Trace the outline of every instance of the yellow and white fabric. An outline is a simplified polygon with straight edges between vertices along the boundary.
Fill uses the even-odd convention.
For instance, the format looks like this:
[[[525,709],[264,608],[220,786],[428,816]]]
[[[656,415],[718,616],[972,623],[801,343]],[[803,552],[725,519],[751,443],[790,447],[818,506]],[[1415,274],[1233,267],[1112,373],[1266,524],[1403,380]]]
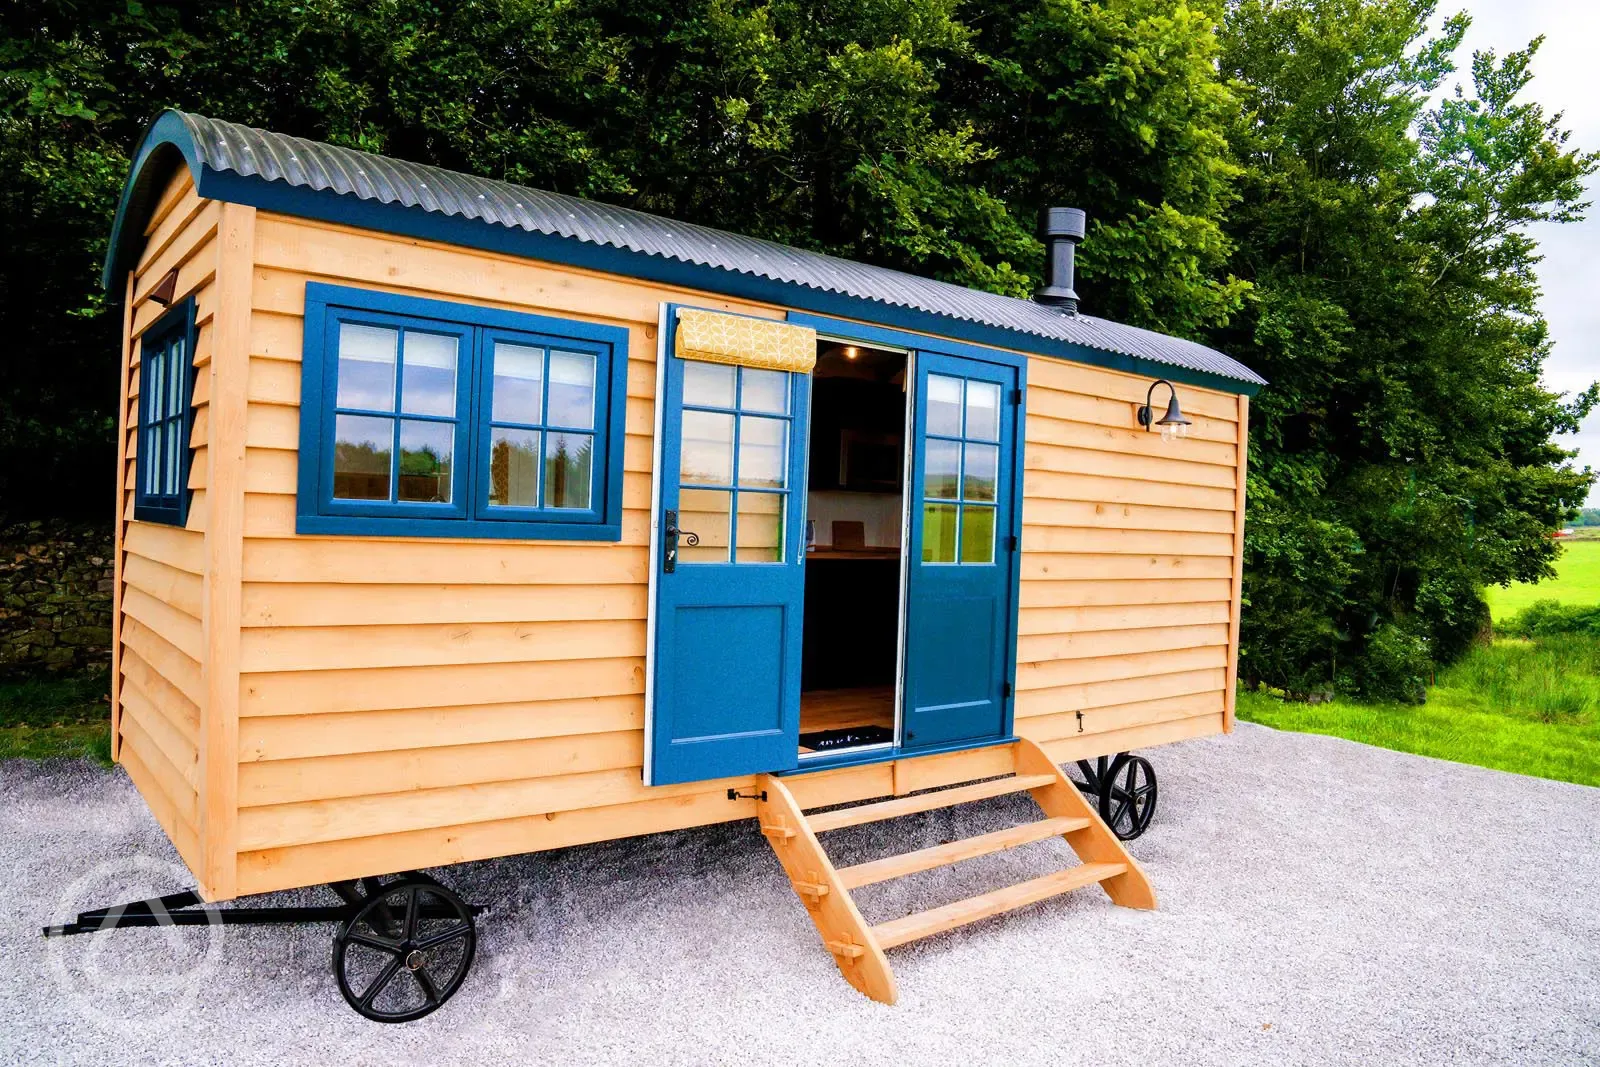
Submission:
[[[806,374],[812,371],[816,358],[816,330],[784,322],[689,308],[679,308],[675,352],[684,359]]]

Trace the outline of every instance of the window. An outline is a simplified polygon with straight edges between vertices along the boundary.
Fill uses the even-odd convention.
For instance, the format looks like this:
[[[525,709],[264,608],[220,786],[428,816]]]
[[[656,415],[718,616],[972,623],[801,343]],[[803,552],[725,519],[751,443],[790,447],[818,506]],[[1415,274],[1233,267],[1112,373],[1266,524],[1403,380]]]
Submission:
[[[694,540],[680,545],[678,558],[683,564],[731,562],[740,563],[784,563],[788,506],[789,447],[792,433],[791,373],[694,361],[684,361],[679,476],[679,527],[694,531]]]
[[[313,283],[307,286],[305,360],[303,365],[299,531],[304,533],[618,540],[620,533],[627,332],[620,328]]]
[[[995,548],[1002,387],[995,383],[931,374],[927,377],[925,463],[923,494],[923,563],[993,564]]]
[[[194,304],[191,298],[169,309],[140,339],[138,430],[136,442],[135,497],[134,517],[139,520],[185,526],[189,499],[190,441],[192,426]]]

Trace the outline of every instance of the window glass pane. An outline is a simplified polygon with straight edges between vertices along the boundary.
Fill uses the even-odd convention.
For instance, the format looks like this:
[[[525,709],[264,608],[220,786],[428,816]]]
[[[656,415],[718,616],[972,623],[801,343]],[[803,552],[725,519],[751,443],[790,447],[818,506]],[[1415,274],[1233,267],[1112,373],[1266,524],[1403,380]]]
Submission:
[[[390,496],[390,477],[394,420],[380,417],[337,415],[335,422],[334,473],[333,497],[337,499],[366,500],[388,500]]]
[[[678,527],[680,533],[678,544],[678,559],[680,563],[726,563],[729,559],[731,500],[732,495],[729,491],[687,490],[680,492]],[[690,533],[696,534],[697,544],[690,545]]]
[[[145,483],[144,490],[147,495],[159,493],[158,480],[162,464],[162,428],[158,424],[147,429],[145,446]]]
[[[735,404],[735,368],[728,365],[706,363],[698,361],[684,361],[683,403],[691,405],[733,408]]]
[[[452,416],[456,413],[456,381],[458,350],[458,337],[409,331],[405,331],[403,351],[402,411],[412,414]]]
[[[993,502],[996,498],[999,450],[996,445],[965,444],[965,462],[963,470],[963,497],[968,500]]]
[[[593,354],[552,351],[550,355],[549,416],[549,425],[576,428],[594,428],[596,358]]]
[[[185,451],[185,444],[181,438],[183,419],[174,417],[166,423],[167,439],[165,473],[157,491],[163,495],[174,495],[180,490],[179,482],[181,465],[180,460]]]
[[[183,387],[187,377],[183,341],[173,342],[168,351],[168,358],[164,361],[167,365],[166,371],[169,382],[168,401],[164,413],[169,416],[176,415],[182,411],[184,402]]]
[[[925,448],[925,471],[924,496],[931,498],[954,499],[958,496],[958,483],[961,446],[959,442],[928,439]]]
[[[682,483],[714,484],[729,485],[733,479],[733,436],[734,416],[727,414],[692,411],[682,412],[680,479]]]
[[[926,426],[929,434],[959,437],[962,431],[962,380],[938,375],[929,375]]]
[[[922,556],[923,562],[948,563],[955,562],[957,506],[952,504],[925,503],[923,507],[923,533]]]
[[[542,393],[544,349],[500,342],[494,344],[492,398],[492,417],[496,421],[536,424],[542,422]]]
[[[495,506],[538,507],[539,463],[541,435],[536,431],[495,427],[492,431],[490,466],[489,504]]]
[[[164,369],[166,361],[158,351],[146,363],[147,380],[141,384],[146,396],[147,423],[154,424],[164,416]]]
[[[962,508],[961,523],[961,563],[988,563],[994,562],[995,508],[969,505]]]
[[[401,422],[398,501],[406,502],[450,503],[452,497],[451,480],[455,428],[452,423],[409,421]]]
[[[966,385],[966,412],[967,416],[965,434],[969,439],[985,441],[999,441],[1001,387],[995,383],[968,381]]]
[[[741,486],[782,488],[786,484],[788,421],[779,419],[743,416],[740,421],[739,461],[738,478]]]
[[[340,327],[337,376],[336,407],[386,411],[393,411],[396,361],[399,331],[391,328],[342,323]]]
[[[742,410],[786,414],[787,410],[789,375],[785,372],[745,368],[741,371],[743,378],[740,405]]]
[[[591,506],[592,457],[594,438],[587,434],[549,432],[546,437],[545,476],[545,507],[587,509]]]
[[[782,562],[784,558],[784,516],[787,494],[775,493],[741,492],[738,496],[738,512],[736,562]]]

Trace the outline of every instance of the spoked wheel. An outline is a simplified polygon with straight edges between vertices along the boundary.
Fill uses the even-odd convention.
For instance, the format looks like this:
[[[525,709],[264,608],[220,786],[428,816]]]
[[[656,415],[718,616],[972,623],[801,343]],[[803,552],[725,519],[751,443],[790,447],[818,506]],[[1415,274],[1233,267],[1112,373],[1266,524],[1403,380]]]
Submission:
[[[411,875],[382,886],[369,882],[372,889],[366,900],[335,936],[332,965],[341,994],[358,1013],[373,1021],[399,1023],[418,1019],[437,1009],[458,990],[473,961],[477,941],[471,909],[452,891],[423,876]]]
[[[1150,762],[1142,756],[1124,755],[1118,758],[1100,782],[1099,808],[1102,818],[1121,841],[1133,840],[1143,834],[1151,822],[1158,798],[1157,778]]]

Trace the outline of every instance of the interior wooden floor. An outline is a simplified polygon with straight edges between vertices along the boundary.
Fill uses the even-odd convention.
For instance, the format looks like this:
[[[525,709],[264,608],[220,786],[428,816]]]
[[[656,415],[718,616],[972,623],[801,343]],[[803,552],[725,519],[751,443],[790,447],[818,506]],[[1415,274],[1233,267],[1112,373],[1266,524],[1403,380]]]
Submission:
[[[894,686],[881,686],[801,692],[800,730],[801,734],[876,725],[892,730],[894,726]],[[814,751],[802,745],[801,752]]]

